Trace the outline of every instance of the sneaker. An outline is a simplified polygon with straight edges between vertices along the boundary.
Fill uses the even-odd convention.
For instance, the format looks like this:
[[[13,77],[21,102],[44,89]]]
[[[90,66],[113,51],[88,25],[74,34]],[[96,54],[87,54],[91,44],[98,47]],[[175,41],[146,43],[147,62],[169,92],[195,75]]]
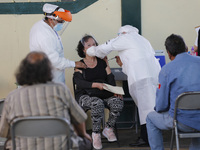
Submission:
[[[96,133],[92,132],[93,146],[94,148],[98,150],[101,149],[102,149],[101,137],[100,133]]]
[[[114,133],[112,128],[107,128],[107,127],[103,130],[102,134],[107,138],[109,142],[113,142],[118,140],[117,139]]]

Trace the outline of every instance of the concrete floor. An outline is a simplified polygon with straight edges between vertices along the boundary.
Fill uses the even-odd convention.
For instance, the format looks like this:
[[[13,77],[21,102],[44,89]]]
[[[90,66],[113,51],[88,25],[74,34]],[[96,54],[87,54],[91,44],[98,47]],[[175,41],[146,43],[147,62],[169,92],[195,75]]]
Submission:
[[[129,144],[134,142],[138,137],[138,134],[136,134],[135,129],[119,129],[118,131],[120,146],[119,148],[117,143],[110,143],[105,139],[102,140],[103,145],[103,149],[108,150],[141,150],[150,150],[150,147],[130,147]],[[163,134],[163,138],[165,150],[169,150],[170,149],[171,131],[164,131]],[[190,139],[180,139],[180,150],[188,150],[189,148]],[[176,149],[175,142],[174,140],[174,149]]]
[[[112,143],[109,143],[106,138],[102,137],[103,150],[150,150],[150,147],[130,147],[129,144],[134,142],[137,139],[138,135],[135,131],[135,128],[130,128],[132,129],[118,129],[118,134],[119,138],[120,148],[116,142]],[[171,131],[164,131],[163,133],[163,137],[165,150],[169,150],[170,144],[171,135]],[[190,139],[181,139],[180,142],[180,150],[188,150],[189,148]],[[5,139],[6,138],[0,138],[0,150],[3,150],[3,146]],[[88,132],[88,133],[92,133],[91,132],[90,130],[86,132]],[[175,150],[175,146],[174,144],[174,148]],[[175,145],[175,142],[174,143]]]

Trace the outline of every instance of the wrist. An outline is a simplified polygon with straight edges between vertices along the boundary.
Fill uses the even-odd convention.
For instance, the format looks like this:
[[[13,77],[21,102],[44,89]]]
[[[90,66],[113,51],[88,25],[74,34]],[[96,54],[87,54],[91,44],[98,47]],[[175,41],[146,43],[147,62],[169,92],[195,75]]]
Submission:
[[[98,88],[98,83],[93,82],[92,84],[92,88]]]

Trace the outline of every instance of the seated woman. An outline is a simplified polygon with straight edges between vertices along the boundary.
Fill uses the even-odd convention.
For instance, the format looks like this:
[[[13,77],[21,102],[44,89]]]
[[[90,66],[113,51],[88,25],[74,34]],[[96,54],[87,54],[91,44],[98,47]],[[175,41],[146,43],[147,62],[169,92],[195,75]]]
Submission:
[[[116,137],[113,131],[116,121],[117,117],[120,115],[120,111],[122,111],[123,103],[121,95],[114,94],[104,90],[103,87],[105,82],[106,83],[111,85],[115,85],[114,75],[111,72],[110,68],[108,64],[107,59],[103,60],[96,57],[91,57],[86,54],[86,52],[89,47],[98,45],[96,41],[93,37],[89,35],[85,35],[79,42],[77,48],[78,55],[84,59],[80,60],[87,65],[87,69],[75,69],[74,76],[74,81],[76,85],[75,93],[75,97],[81,107],[86,111],[91,109],[92,131],[93,147],[96,149],[101,149],[102,147],[100,129],[101,131],[101,122],[104,114],[104,110],[105,106],[110,110],[108,122],[106,122],[105,128],[102,133],[107,139],[111,142],[117,141]]]

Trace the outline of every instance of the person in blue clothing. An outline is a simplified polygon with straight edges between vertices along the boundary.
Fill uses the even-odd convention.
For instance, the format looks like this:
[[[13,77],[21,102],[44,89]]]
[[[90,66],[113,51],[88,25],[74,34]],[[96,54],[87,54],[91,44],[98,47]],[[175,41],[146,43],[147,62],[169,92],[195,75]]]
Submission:
[[[200,79],[199,81],[200,71],[199,67],[200,63],[200,58],[196,56],[187,55],[186,51],[187,47],[182,37],[178,35],[172,34],[165,40],[165,45],[169,58],[171,61],[162,68],[159,75],[159,85],[156,94],[156,103],[154,109],[155,111],[149,113],[146,120],[147,122],[147,128],[149,143],[152,150],[164,150],[162,132],[162,130],[168,130],[172,129],[173,125],[173,117],[174,111],[175,101],[178,95],[184,92],[193,91],[200,91]],[[182,117],[178,117],[178,126],[179,130],[186,132],[190,132],[196,130],[200,130],[200,111],[192,111],[192,113],[187,111],[178,112]],[[200,138],[195,138],[191,140],[190,150],[200,150]]]

